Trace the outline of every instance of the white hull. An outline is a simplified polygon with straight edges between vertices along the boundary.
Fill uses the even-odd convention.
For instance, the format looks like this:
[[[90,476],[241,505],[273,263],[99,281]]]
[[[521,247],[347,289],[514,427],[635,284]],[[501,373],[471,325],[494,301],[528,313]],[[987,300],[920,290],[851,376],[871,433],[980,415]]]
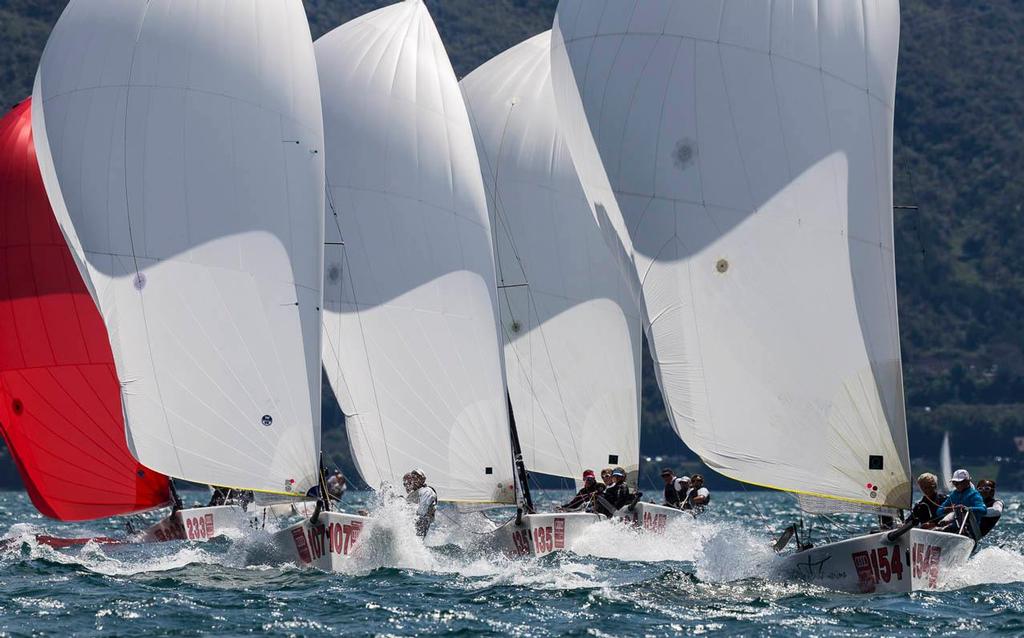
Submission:
[[[778,575],[784,578],[806,582],[846,591],[864,593],[895,593],[934,589],[941,586],[948,575],[966,562],[975,545],[973,540],[962,536],[928,530],[912,529],[894,543],[887,540],[887,532],[875,533],[817,547],[780,558],[776,567]]]
[[[615,519],[629,523],[641,528],[647,532],[662,533],[669,521],[678,519],[685,516],[690,517],[690,513],[677,508],[651,503],[638,502],[631,511],[628,506],[622,508],[616,512]]]
[[[294,516],[311,516],[316,503],[310,500],[294,503],[286,503],[264,506],[250,505],[246,510],[237,505],[226,505],[207,507],[186,508],[172,514],[147,529],[143,534],[143,541],[187,540],[204,542],[231,530],[265,529],[269,522],[273,528],[282,519]]]
[[[322,512],[319,517],[318,524],[314,527],[309,518],[274,534],[275,544],[284,549],[288,556],[297,564],[310,566],[326,571],[342,571],[342,567],[355,547],[362,532],[369,521],[368,517],[337,512]]]
[[[605,519],[598,514],[575,512],[558,513],[528,514],[522,516],[520,525],[513,519],[502,525],[492,532],[492,541],[495,548],[510,556],[540,556],[569,548],[588,526]]]

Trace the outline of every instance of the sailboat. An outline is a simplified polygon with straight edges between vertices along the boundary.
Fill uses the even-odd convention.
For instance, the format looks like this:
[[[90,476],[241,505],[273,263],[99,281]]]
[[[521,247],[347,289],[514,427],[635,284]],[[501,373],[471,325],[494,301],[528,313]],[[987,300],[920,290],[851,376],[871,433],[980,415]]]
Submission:
[[[894,515],[911,507],[912,491],[901,372],[893,251],[891,156],[900,6],[894,1],[774,3],[683,0],[673,3],[561,0],[552,33],[552,77],[561,125],[596,217],[634,288],[669,417],[678,435],[710,468],[737,480],[795,494],[806,513],[861,512]],[[796,552],[778,561],[782,576],[855,591],[900,591],[934,587],[971,553],[971,539],[913,528],[900,535],[877,532]]]
[[[45,46],[33,90],[31,121],[36,153],[48,199],[85,286],[102,316],[115,364],[128,449],[138,462],[164,476],[299,499],[319,483],[321,245],[323,240],[323,146],[319,91],[309,29],[301,1],[174,4],[139,0],[71,0]],[[177,522],[186,537],[201,540],[216,532],[220,510],[177,512]]]
[[[949,433],[945,431],[940,449],[940,473],[941,485],[944,491],[948,491],[951,487],[952,472],[951,451]]]
[[[525,466],[528,471],[579,480],[584,470],[620,465],[627,471],[627,482],[636,488],[639,465],[639,445],[641,328],[638,310],[594,219],[558,125],[550,79],[550,32],[541,33],[505,51],[468,75],[460,83],[474,129],[494,235],[506,375]],[[627,509],[622,515],[655,530],[681,511],[645,503]],[[531,533],[528,542],[512,546],[522,550],[542,546]],[[557,545],[571,546],[571,536]]]
[[[374,488],[401,487],[404,473],[421,468],[440,500],[473,508],[516,503],[509,424],[497,330],[495,278],[489,221],[471,129],[455,76],[429,12],[420,0],[407,0],[363,15],[322,36],[315,45],[324,111],[328,188],[324,280],[323,357],[326,376],[342,407],[354,460],[362,477]],[[364,516],[328,510],[281,533],[298,562],[330,570],[342,565],[368,521]]]
[[[0,430],[33,504],[45,516],[64,521],[82,521],[146,512],[173,504],[168,478],[139,464],[129,453],[125,439],[117,379],[105,327],[77,269],[49,205],[36,158],[31,129],[31,100],[22,101],[0,120],[0,257]]]

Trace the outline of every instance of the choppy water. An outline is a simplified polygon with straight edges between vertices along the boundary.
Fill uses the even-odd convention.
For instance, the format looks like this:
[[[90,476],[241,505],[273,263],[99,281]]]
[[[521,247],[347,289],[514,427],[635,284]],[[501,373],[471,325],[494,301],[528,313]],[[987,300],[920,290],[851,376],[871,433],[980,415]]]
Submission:
[[[1020,494],[1002,495],[1011,511],[946,591],[907,595],[859,596],[767,580],[762,576],[771,559],[769,527],[780,530],[796,516],[792,501],[785,494],[759,493],[716,493],[712,514],[672,525],[663,536],[641,535],[613,523],[600,523],[567,554],[532,560],[511,560],[468,550],[478,536],[477,515],[459,519],[441,512],[425,548],[397,519],[398,540],[352,562],[351,574],[325,574],[277,562],[265,536],[257,533],[198,545],[185,542],[56,550],[29,540],[34,533],[74,536],[123,533],[119,522],[66,525],[41,518],[22,493],[0,493],[0,534],[24,539],[0,553],[0,630],[13,634],[146,635],[164,634],[373,635],[591,635],[595,636],[692,634],[743,635],[957,635],[967,633],[1024,633],[1024,546],[1021,542]],[[538,500],[552,502],[564,494],[548,491]],[[350,495],[350,505],[367,495]],[[759,511],[772,519],[767,526]],[[186,502],[203,496],[187,494]]]

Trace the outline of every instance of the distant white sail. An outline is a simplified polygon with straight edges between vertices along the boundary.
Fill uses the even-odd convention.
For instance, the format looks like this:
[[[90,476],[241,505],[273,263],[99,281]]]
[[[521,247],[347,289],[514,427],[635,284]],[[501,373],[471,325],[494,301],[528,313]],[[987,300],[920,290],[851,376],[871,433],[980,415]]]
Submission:
[[[911,495],[897,319],[893,250],[891,176],[892,129],[900,10],[896,0],[751,2],[735,0],[624,1],[561,0],[552,35],[552,74],[560,119],[585,188],[605,229],[618,237],[639,295],[658,378],[675,430],[713,469],[741,481],[872,507],[909,507]]]
[[[639,437],[640,320],[638,312],[595,221],[553,114],[556,108],[550,82],[550,32],[542,33],[493,58],[460,82],[474,128],[495,237],[506,372],[526,468],[535,472],[579,479],[583,470],[621,464],[632,476],[638,471]]]
[[[944,435],[940,450],[940,473],[941,487],[945,490],[949,490],[951,486],[952,471],[951,453],[949,433],[947,431]]]
[[[485,199],[471,128],[455,75],[427,9],[419,0],[410,0],[369,13],[326,34],[315,45],[323,95],[329,196],[325,274],[324,361],[327,375],[345,413],[350,442],[360,473],[372,487],[387,482],[400,485],[404,473],[419,466],[443,500],[481,503],[514,501],[511,447],[497,321],[494,259]]]
[[[170,0],[71,0],[53,31],[42,56],[33,97],[33,131],[49,198],[107,325],[120,380],[130,448],[140,462],[164,474],[199,482],[290,494],[304,491],[316,483],[320,418],[320,314],[324,192],[320,100],[311,40],[301,1],[182,2]]]

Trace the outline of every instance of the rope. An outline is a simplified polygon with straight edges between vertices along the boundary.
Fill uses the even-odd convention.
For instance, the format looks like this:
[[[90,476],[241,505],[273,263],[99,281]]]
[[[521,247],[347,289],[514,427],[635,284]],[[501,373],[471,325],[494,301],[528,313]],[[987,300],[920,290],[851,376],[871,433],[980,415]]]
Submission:
[[[770,535],[774,533],[770,525],[770,521],[763,513],[758,506],[755,500],[752,497],[750,501],[759,517],[761,518],[766,530]],[[743,488],[745,493],[749,498],[749,492],[745,483],[741,482],[740,484]]]

